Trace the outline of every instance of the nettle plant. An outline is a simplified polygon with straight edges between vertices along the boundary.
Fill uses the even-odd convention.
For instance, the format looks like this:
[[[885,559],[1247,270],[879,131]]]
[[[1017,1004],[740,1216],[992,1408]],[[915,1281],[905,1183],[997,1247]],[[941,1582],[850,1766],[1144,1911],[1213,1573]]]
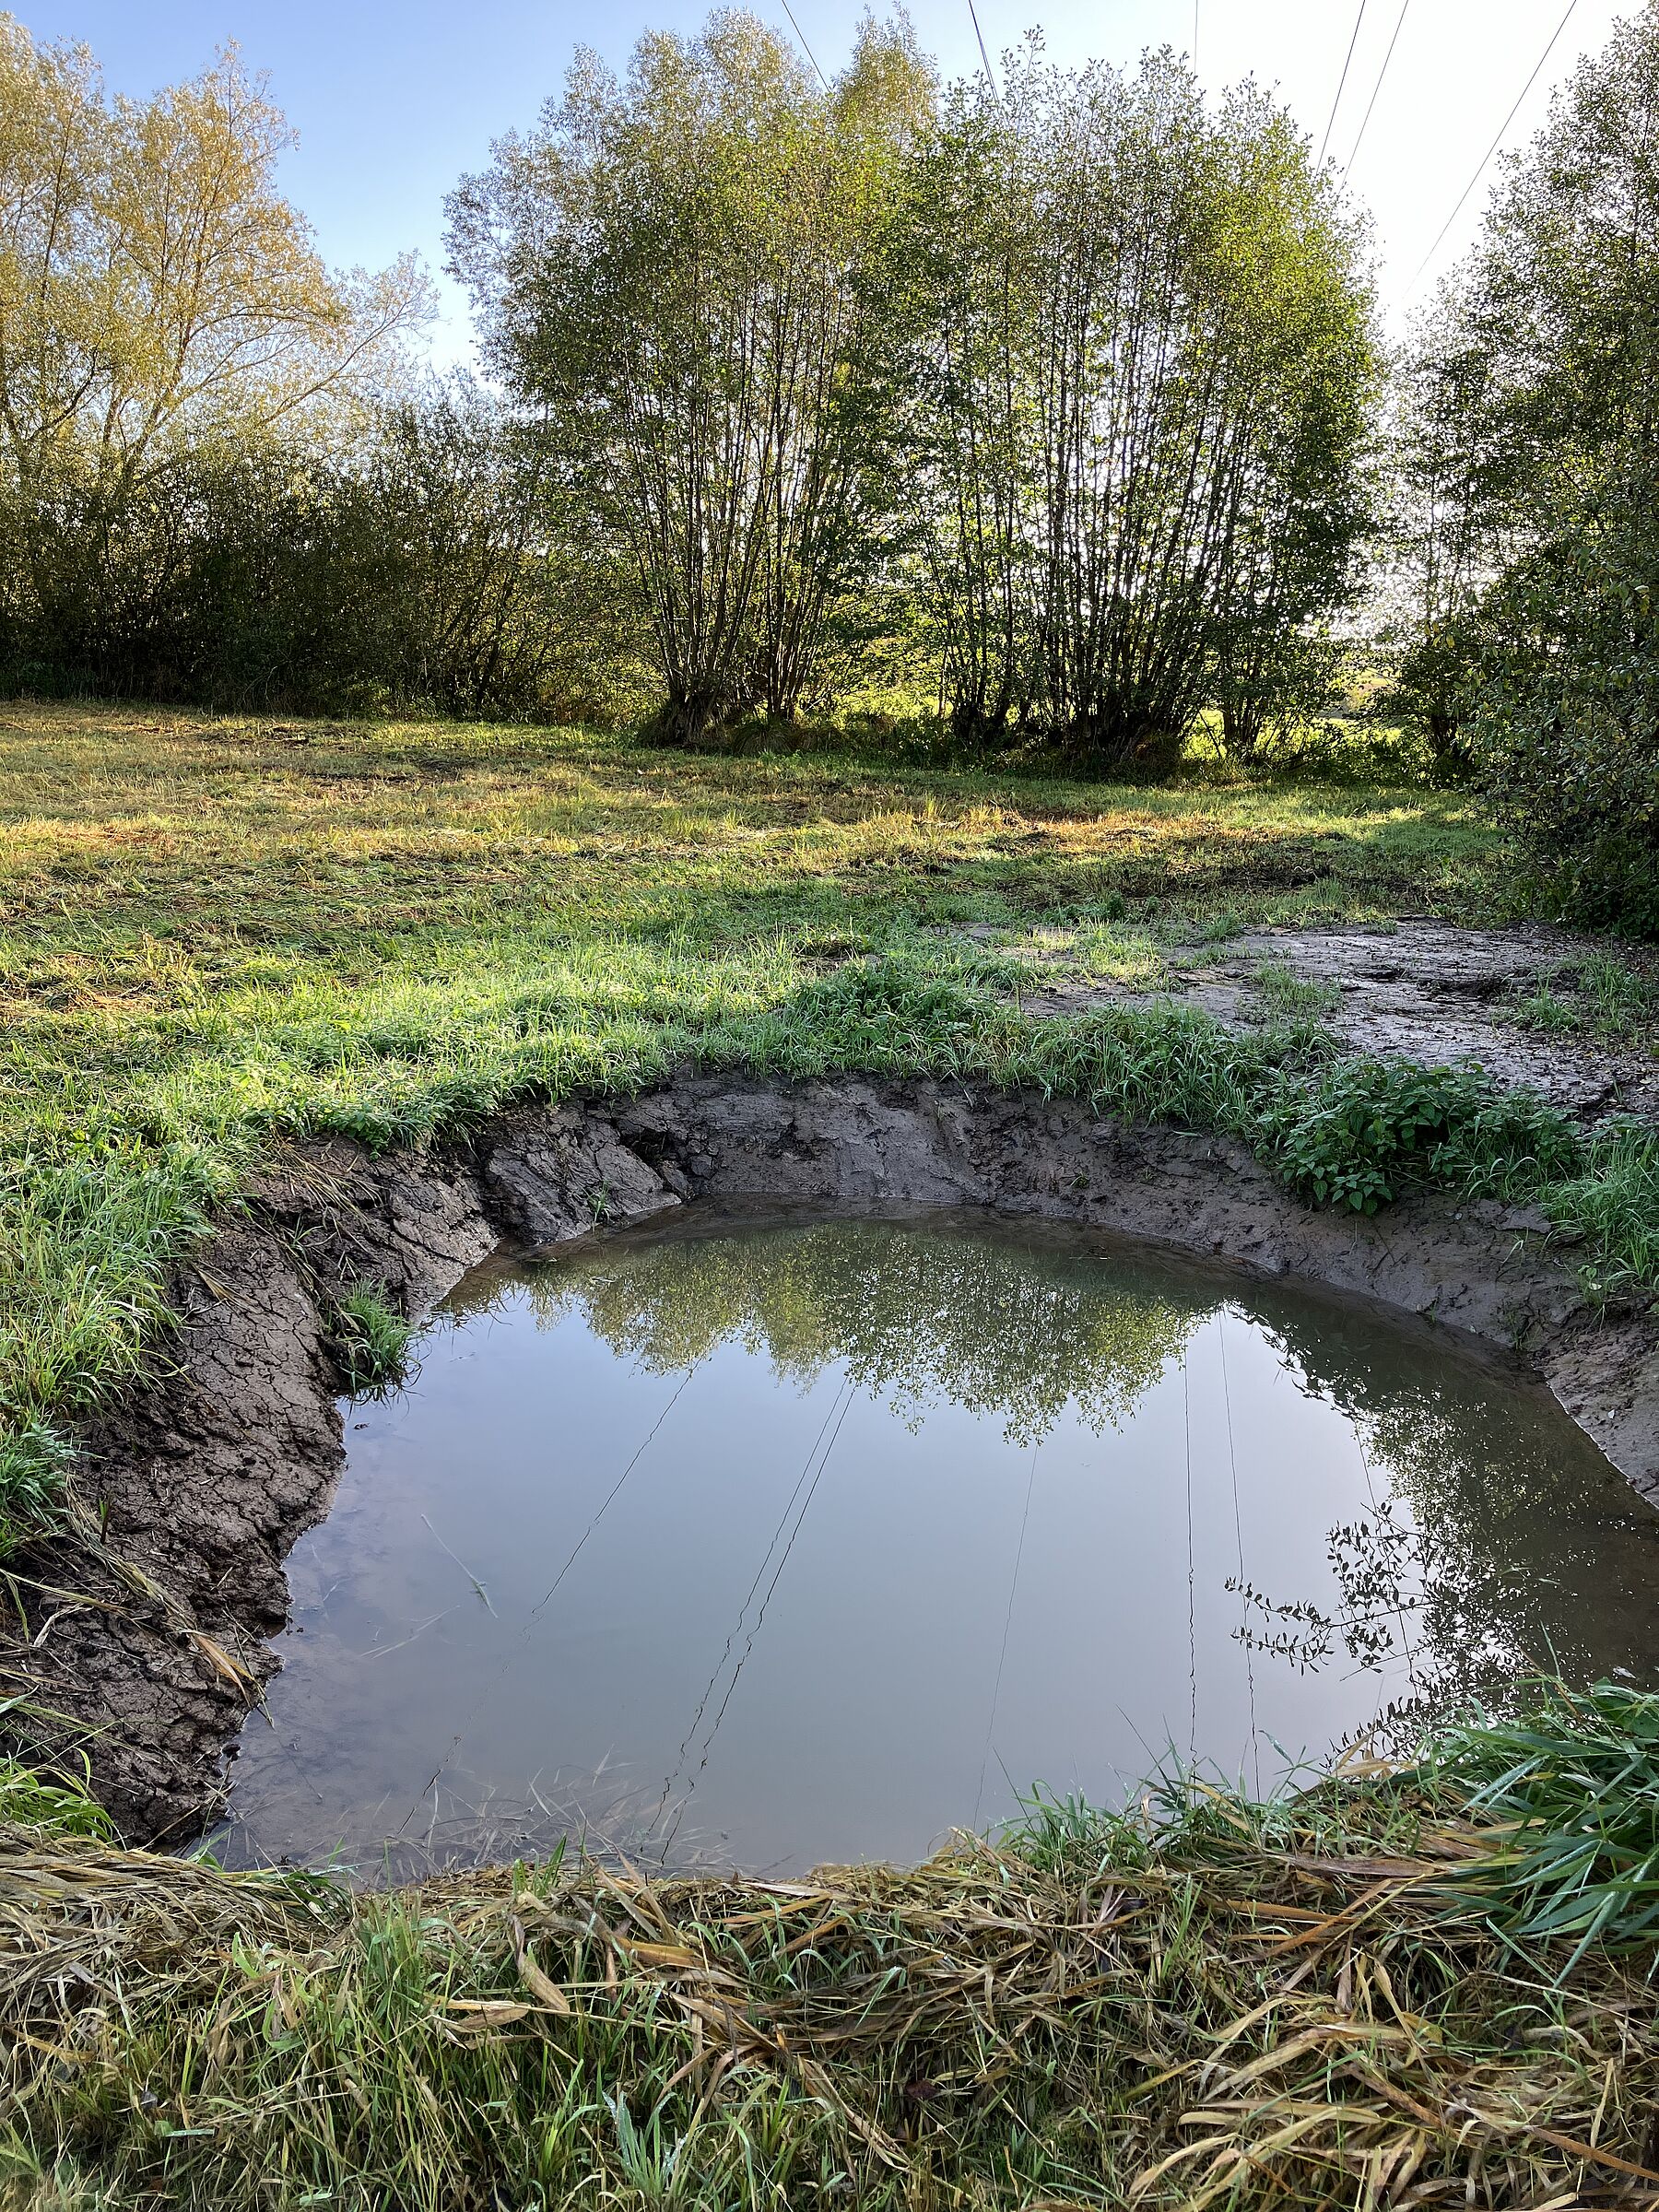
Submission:
[[[1410,1063],[1358,1058],[1336,1061],[1313,1078],[1283,1083],[1257,1117],[1258,1132],[1285,1182],[1315,1203],[1372,1215],[1412,1184],[1454,1184],[1512,1197],[1535,1190],[1546,1180],[1573,1171],[1582,1159],[1583,1141],[1569,1118],[1531,1093],[1500,1090],[1478,1067],[1422,1067]]]

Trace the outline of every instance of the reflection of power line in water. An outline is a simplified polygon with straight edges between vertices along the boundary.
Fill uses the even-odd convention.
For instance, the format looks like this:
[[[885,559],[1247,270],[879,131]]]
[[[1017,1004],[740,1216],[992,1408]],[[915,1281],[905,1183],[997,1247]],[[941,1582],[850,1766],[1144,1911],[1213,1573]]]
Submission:
[[[698,1361],[688,1370],[641,1443],[631,1456],[562,1565],[553,1582],[526,1616],[520,1631],[518,1653],[510,1651],[486,1688],[476,1698],[436,1769],[411,1805],[394,1834],[400,1837],[429,1793],[434,1790],[450,1764],[481,1707],[525,1646],[535,1624],[552,1599],[606,1514],[644,1455],[697,1371]]]
[[[1196,1764],[1197,1698],[1195,1625],[1195,1576],[1191,1428],[1191,1399],[1187,1348],[1183,1347],[1182,1356],[1187,1541],[1187,1580],[1189,1624],[1189,1670],[1190,1712],[1189,1761]]]
[[[1041,1446],[1040,1441],[1032,1447],[1018,1539],[1015,1558],[997,1668],[994,1682],[973,1815],[972,1826],[977,1830],[1001,1690],[1014,1606],[1029,1521],[1037,1460]]]
[[[721,1705],[703,1742],[698,1764],[699,1775],[706,1769],[713,1743],[742,1674],[761,1630],[770,1604],[787,1564],[817,1490],[831,1457],[857,1388],[849,1382],[830,1435],[756,1617],[756,1621],[727,1685]],[[691,1783],[663,1844],[665,1856],[673,1841],[696,1784]]]
[[[708,1703],[732,1653],[756,1594],[831,1425],[855,1387],[849,1379],[836,1393],[787,1500],[716,1665],[708,1681],[680,1746],[673,1768],[664,1781],[661,1806],[665,1807],[674,1785],[683,1769],[690,1746],[706,1714]]]
[[[1359,1451],[1372,1510],[1373,1523],[1382,1519],[1369,1456],[1356,1415],[1352,1426],[1354,1438]],[[1418,1688],[1416,1659],[1406,1620],[1406,1609],[1397,1597],[1394,1609],[1407,1662],[1408,1678],[1414,1690]]]
[[[1246,1583],[1241,1529],[1241,1514],[1225,1335],[1226,1307],[1217,1312],[1221,1371],[1234,1510],[1241,1607],[1241,1629],[1248,1631],[1248,1600],[1243,1594]],[[1241,1640],[1246,1661],[1249,1713],[1255,1793],[1261,1796],[1261,1767],[1253,1674],[1253,1653],[1246,1633]]]

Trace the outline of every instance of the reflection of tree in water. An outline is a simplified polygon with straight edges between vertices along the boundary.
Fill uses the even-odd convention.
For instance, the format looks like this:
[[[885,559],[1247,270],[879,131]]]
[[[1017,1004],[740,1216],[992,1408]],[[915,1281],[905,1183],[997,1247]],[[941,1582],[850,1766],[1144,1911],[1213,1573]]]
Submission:
[[[806,1384],[834,1361],[912,1423],[941,1400],[1002,1422],[1015,1443],[1042,1437],[1070,1403],[1096,1431],[1124,1421],[1206,1319],[1223,1305],[1270,1338],[1301,1389],[1330,1403],[1352,1423],[1364,1461],[1361,1498],[1325,1534],[1335,1595],[1274,1587],[1271,1566],[1229,1583],[1249,1648],[1290,1665],[1407,1678],[1399,1732],[1407,1735],[1426,1710],[1501,1692],[1526,1667],[1551,1664],[1570,1678],[1593,1679],[1620,1667],[1659,1684],[1659,1521],[1551,1401],[1378,1313],[1280,1286],[1239,1283],[1141,1255],[1121,1260],[1064,1239],[932,1221],[913,1227],[880,1220],[752,1227],[605,1241],[534,1270],[530,1294],[547,1324],[576,1311],[618,1354],[656,1372],[688,1369],[725,1341],[768,1358],[780,1377]]]
[[[1337,1662],[1376,1670],[1406,1663],[1412,1687],[1411,1707],[1399,1717],[1405,1734],[1424,1712],[1476,1698],[1500,1698],[1520,1673],[1544,1665],[1583,1682],[1624,1666],[1646,1680],[1659,1679],[1659,1517],[1635,1498],[1587,1438],[1545,1396],[1359,1312],[1265,1292],[1251,1305],[1305,1389],[1330,1401],[1355,1425],[1371,1493],[1365,1511],[1328,1532],[1327,1549],[1339,1595],[1332,1614],[1245,1588],[1251,1642],[1306,1665]]]
[[[805,1385],[833,1361],[913,1426],[929,1406],[947,1401],[976,1415],[1001,1418],[1011,1441],[1031,1443],[1049,1431],[1069,1403],[1096,1431],[1124,1420],[1215,1303],[1204,1286],[1123,1266],[1083,1251],[887,1222],[836,1222],[593,1247],[536,1270],[531,1287],[538,1312],[551,1322],[577,1305],[594,1332],[621,1355],[655,1372],[690,1367],[724,1341],[769,1358],[779,1377]]]

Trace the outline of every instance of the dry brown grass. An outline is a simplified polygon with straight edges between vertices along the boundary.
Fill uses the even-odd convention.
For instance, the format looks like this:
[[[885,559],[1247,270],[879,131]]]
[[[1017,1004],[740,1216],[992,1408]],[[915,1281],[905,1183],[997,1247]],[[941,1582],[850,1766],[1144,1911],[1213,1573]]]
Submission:
[[[13,2184],[23,2203],[210,2207],[603,2206],[1631,2206],[1659,2203],[1659,2001],[1646,1952],[1592,1950],[1561,1980],[1567,1953],[1521,1947],[1489,1921],[1490,1896],[1467,1876],[1500,1863],[1508,1835],[1380,1771],[1336,1782],[1277,1812],[1200,1793],[1155,1842],[1143,1825],[1051,1810],[1006,1849],[969,1841],[916,1871],[830,1870],[803,1884],[645,1878],[589,1864],[454,1877],[400,1895],[350,1898],[309,1879],[242,1876],[11,1830],[0,1843],[0,2023]]]

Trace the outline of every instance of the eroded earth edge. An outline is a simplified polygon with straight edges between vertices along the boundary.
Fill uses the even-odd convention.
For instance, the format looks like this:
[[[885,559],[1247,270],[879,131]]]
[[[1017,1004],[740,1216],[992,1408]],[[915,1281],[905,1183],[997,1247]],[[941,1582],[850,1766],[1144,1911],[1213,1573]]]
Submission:
[[[286,1555],[299,1535],[327,1511],[345,1459],[337,1376],[327,1346],[332,1299],[345,1287],[374,1281],[417,1319],[497,1246],[542,1247],[707,1196],[865,1207],[980,1206],[1077,1224],[1372,1297],[1506,1349],[1536,1373],[1641,1492],[1659,1501],[1659,1333],[1646,1314],[1610,1319],[1583,1308],[1571,1262],[1536,1214],[1494,1204],[1416,1197],[1371,1220],[1309,1210],[1241,1147],[1226,1139],[1097,1120],[1084,1103],[850,1080],[787,1088],[689,1077],[634,1100],[518,1113],[494,1123],[465,1150],[380,1159],[342,1140],[293,1150],[250,1189],[244,1205],[182,1269],[173,1286],[179,1328],[157,1356],[152,1383],[88,1437],[81,1488],[102,1543],[68,1541],[19,1563],[27,1614],[19,1639],[28,1705],[60,1716],[18,1742],[32,1756],[85,1743],[94,1786],[129,1841],[184,1839],[211,1820],[250,1699],[276,1666],[269,1641],[287,1621]],[[113,1561],[137,1566],[171,1601],[147,1599]]]

